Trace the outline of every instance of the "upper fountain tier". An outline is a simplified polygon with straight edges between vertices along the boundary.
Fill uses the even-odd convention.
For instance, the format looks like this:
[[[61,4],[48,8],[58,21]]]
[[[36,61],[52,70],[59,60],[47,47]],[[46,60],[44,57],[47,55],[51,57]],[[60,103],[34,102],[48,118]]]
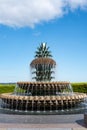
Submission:
[[[72,88],[69,82],[17,82],[17,86],[15,90],[15,94],[16,92],[19,96],[20,94],[24,95],[22,94],[29,95],[34,95],[32,96],[37,95],[43,96],[42,95],[44,96],[45,95],[54,95],[63,94],[67,94],[71,93],[69,94],[73,93]]]
[[[50,81],[54,78],[55,70],[54,70],[56,66],[56,62],[51,58],[45,57],[39,57],[41,58],[37,58],[32,61],[30,65],[32,74],[32,79],[35,79],[37,81],[42,81],[40,82],[45,81],[43,82],[47,81],[46,82],[49,81]]]
[[[51,58],[37,58],[33,60],[30,65],[32,68],[38,67],[38,65],[49,65],[47,66],[51,65],[49,66],[54,67],[56,66],[56,62]]]

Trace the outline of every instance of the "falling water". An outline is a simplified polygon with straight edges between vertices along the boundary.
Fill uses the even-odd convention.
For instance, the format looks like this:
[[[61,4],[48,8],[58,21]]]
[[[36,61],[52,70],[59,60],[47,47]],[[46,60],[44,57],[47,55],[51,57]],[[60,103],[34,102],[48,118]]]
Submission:
[[[22,82],[24,83],[17,83],[15,87],[14,93],[12,94],[2,95],[2,98],[1,107],[5,109],[14,110],[18,112],[19,111],[24,112],[22,111],[28,112],[32,112],[33,114],[36,110],[37,113],[42,113],[42,112],[46,114],[49,111],[51,114],[55,112],[57,113],[61,112],[60,111],[64,113],[64,111],[68,112],[72,111],[73,113],[73,109],[77,111],[84,108],[85,109],[87,109],[87,96],[84,94],[78,94],[73,93],[72,87],[71,87],[70,83],[54,82],[45,82],[39,83],[41,82],[26,83]],[[81,104],[83,105],[81,107],[80,103]],[[83,102],[85,102],[86,103],[81,103]],[[80,109],[79,108],[80,106]]]

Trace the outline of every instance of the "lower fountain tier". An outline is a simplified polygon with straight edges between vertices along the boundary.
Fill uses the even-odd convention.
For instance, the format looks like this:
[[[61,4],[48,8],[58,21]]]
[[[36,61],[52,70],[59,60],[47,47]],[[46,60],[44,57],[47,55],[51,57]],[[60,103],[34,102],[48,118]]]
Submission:
[[[87,96],[86,94],[80,93],[75,93],[71,95],[64,95],[58,96],[60,95],[56,96],[22,96],[10,94],[1,94],[0,96],[2,100],[2,107],[7,108],[19,110],[29,110],[27,111],[32,110],[57,110],[69,108],[75,107],[78,103],[79,104],[84,101],[84,100]]]

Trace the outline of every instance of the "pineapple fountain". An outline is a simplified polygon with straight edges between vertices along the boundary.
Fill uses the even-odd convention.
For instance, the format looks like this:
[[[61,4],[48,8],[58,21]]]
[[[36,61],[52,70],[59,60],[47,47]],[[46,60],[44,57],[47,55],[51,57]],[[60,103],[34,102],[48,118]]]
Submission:
[[[71,84],[68,82],[53,82],[56,63],[52,58],[51,52],[49,51],[49,47],[47,47],[46,43],[42,43],[37,49],[36,53],[35,58],[30,64],[32,76],[32,79],[35,81],[29,82],[17,82],[16,85],[14,92],[15,93],[5,94],[1,94],[0,98],[2,99],[1,108],[4,110],[9,110],[13,112],[13,111],[19,113],[19,112],[23,113],[27,112],[27,114],[55,114],[76,113],[81,112],[82,110],[86,108],[84,101],[86,100],[87,96],[86,94],[80,93],[74,93],[72,89]]]

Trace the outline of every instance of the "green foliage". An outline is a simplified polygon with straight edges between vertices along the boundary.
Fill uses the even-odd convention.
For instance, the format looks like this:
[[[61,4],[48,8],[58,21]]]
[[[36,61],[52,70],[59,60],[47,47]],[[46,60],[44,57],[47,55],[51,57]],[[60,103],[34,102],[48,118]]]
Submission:
[[[73,90],[74,92],[87,93],[87,83],[83,83],[85,82],[81,83],[73,83],[71,84],[73,88]]]
[[[48,57],[52,57],[51,52],[50,50],[49,52],[49,47],[46,46],[46,43],[40,43],[42,44],[38,47],[36,52],[35,53],[35,58]]]
[[[14,92],[15,86],[15,84],[0,84],[0,94],[3,93],[7,93]]]

